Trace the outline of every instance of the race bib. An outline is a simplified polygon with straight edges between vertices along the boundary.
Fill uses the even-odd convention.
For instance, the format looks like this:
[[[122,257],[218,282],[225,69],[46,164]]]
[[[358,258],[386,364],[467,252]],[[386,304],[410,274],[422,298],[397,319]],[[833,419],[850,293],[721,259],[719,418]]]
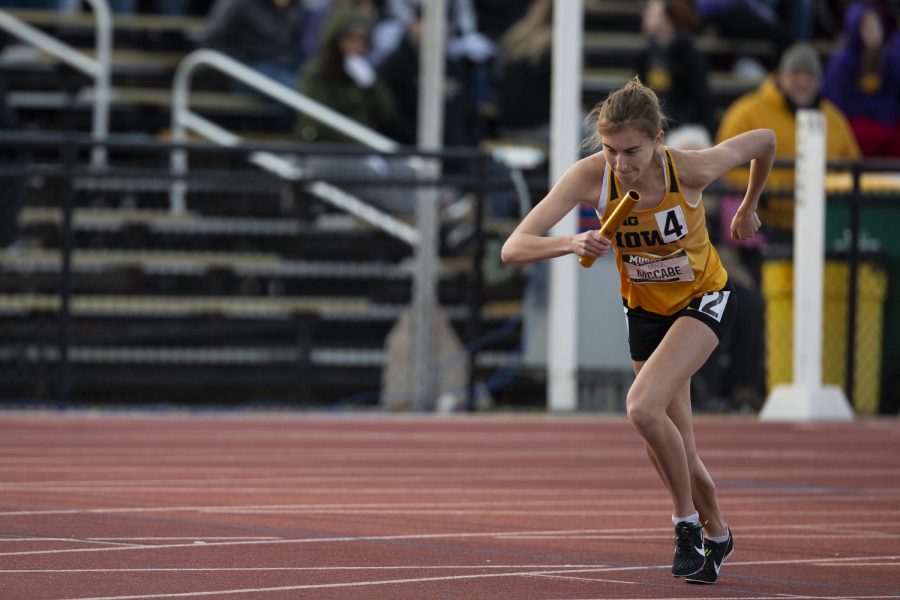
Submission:
[[[622,254],[621,258],[629,279],[633,284],[654,283],[685,282],[694,281],[695,277],[687,256],[682,248],[669,255],[663,256],[636,254]]]

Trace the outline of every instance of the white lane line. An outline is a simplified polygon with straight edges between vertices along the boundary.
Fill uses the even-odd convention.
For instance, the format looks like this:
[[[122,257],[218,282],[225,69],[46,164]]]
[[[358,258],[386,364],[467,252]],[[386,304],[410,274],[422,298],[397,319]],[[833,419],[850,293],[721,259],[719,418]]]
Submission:
[[[568,576],[562,575],[532,575],[532,577],[540,578],[564,580],[577,581],[584,581],[597,583],[601,582],[631,585],[635,585],[639,582],[611,579]]]
[[[198,536],[160,537],[96,537],[87,539],[102,541],[164,541],[187,540],[212,540],[227,541],[254,540],[259,541],[284,539],[283,537],[269,536],[208,536],[200,535]]]
[[[405,584],[412,584],[460,580],[484,579],[504,577],[523,577],[585,574],[595,572],[629,571],[642,570],[669,569],[671,565],[657,565],[653,566],[584,568],[536,571],[521,571],[509,573],[486,573],[433,577],[413,578],[320,584],[313,584],[264,588],[248,588],[157,594],[95,597],[75,597],[60,600],[133,600],[163,598],[175,598],[209,596],[232,594],[256,594],[266,592],[295,591],[314,589],[343,588]],[[898,596],[841,596],[792,596],[791,598],[810,600],[827,600],[831,599],[852,600],[869,600],[894,598]],[[763,561],[744,563],[730,563],[730,567],[749,564],[769,564],[806,563],[814,561],[801,559],[789,561]],[[785,595],[771,596],[772,599],[784,600]],[[747,596],[759,600],[759,596]]]
[[[32,536],[30,537],[0,537],[0,543],[7,542],[48,542],[63,541],[67,542],[108,543],[117,543],[143,541],[212,540],[220,541],[259,540],[277,540],[284,539],[283,537],[261,536],[192,536],[170,537],[141,537],[89,538],[73,537],[75,538],[59,537]]]
[[[157,572],[265,572],[273,571],[298,572],[329,572],[405,570],[461,570],[476,569],[480,570],[523,569],[540,569],[605,568],[609,565],[573,564],[543,565],[508,565],[479,564],[475,565],[412,565],[378,566],[347,566],[313,567],[216,567],[204,568],[200,567],[178,568],[123,568],[101,569],[0,569],[0,573],[12,574],[17,573],[132,573]]]

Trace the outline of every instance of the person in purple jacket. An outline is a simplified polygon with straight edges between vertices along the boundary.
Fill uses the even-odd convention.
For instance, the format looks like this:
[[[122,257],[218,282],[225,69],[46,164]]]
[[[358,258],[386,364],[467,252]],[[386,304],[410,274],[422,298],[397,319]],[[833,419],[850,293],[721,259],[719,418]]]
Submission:
[[[875,1],[858,1],[850,5],[845,13],[845,39],[827,63],[822,93],[843,111],[847,117],[864,156],[900,158],[900,31],[886,35],[895,28]]]

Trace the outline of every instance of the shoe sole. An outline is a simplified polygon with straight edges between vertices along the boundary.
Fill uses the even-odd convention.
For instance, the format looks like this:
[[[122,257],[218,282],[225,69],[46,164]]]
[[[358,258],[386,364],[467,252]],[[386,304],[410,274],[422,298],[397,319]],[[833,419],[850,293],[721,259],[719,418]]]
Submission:
[[[671,575],[675,578],[682,578],[689,577],[695,575],[700,572],[703,568],[703,565],[701,564],[700,568],[693,572],[685,574],[673,574]]]

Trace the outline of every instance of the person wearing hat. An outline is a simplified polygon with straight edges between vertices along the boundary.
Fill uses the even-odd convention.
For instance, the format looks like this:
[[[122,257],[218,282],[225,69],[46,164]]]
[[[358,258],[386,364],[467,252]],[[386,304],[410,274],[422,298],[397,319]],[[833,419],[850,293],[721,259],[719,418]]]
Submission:
[[[847,119],[837,106],[822,96],[822,67],[817,51],[807,43],[799,42],[787,48],[781,58],[777,71],[764,80],[757,89],[739,98],[728,108],[721,121],[717,135],[719,142],[744,132],[762,128],[772,129],[777,136],[777,159],[794,159],[796,155],[796,110],[805,108],[821,110],[826,120],[826,156],[828,160],[851,160],[860,158],[861,153]],[[793,228],[793,209],[794,169],[777,168],[772,170],[768,180],[769,194],[768,202],[760,207],[760,217],[772,229],[790,232]],[[735,188],[746,187],[749,175],[747,169],[736,169],[726,174],[726,181]]]
[[[333,8],[323,27],[319,55],[307,61],[303,68],[299,85],[299,92],[369,129],[385,135],[396,114],[396,100],[390,88],[366,58],[370,48],[371,23],[365,13],[347,5]],[[309,177],[333,181],[345,191],[378,208],[394,214],[413,215],[415,208],[415,195],[410,193],[409,183],[417,175],[402,157],[392,158],[375,155],[338,155],[326,152],[302,155],[296,159]],[[343,143],[358,144],[358,141],[302,112],[297,118],[294,132],[298,141],[313,143]],[[387,177],[398,184],[370,185],[340,181],[344,179],[376,180]]]

